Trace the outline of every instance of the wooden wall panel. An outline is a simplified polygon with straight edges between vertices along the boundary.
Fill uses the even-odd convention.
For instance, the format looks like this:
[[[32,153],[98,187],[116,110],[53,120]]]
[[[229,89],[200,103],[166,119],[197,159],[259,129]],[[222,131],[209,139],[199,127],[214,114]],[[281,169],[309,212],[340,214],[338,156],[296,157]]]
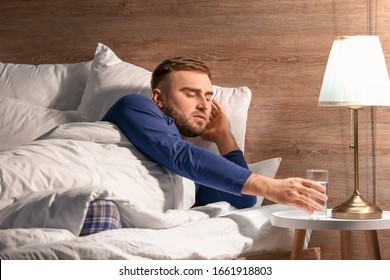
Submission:
[[[278,1],[250,0],[243,2],[232,0],[217,1],[205,0],[198,1],[188,0],[92,0],[88,1],[72,0],[1,0],[0,5],[0,61],[19,63],[67,63],[91,60],[98,41],[105,43],[123,59],[151,70],[164,58],[175,55],[190,54],[202,57],[212,67],[214,84],[233,87],[245,85],[251,88],[253,97],[249,113],[246,148],[246,158],[251,162],[279,156],[283,158],[278,177],[303,176],[306,168],[326,168],[330,170],[329,205],[333,207],[351,196],[353,185],[353,151],[347,148],[350,143],[350,114],[346,108],[317,107],[317,101],[328,56],[334,37],[341,35],[364,35],[370,32],[380,35],[388,65],[390,65],[390,1],[378,1],[378,9],[374,8],[376,1],[370,1],[371,22],[367,21],[367,1],[345,0],[282,0]],[[360,111],[361,191],[370,200],[375,200],[383,209],[390,210],[390,163],[387,159],[390,153],[388,142],[390,110],[386,108],[377,108],[373,117],[370,107]],[[313,232],[311,246],[322,246],[322,259],[335,259],[340,258],[338,234],[326,232]],[[354,244],[364,244],[354,252],[356,258],[367,258],[364,237],[361,233],[353,233]],[[390,259],[390,231],[381,231],[380,237],[385,249],[381,252],[384,258]],[[371,121],[374,117],[376,121],[376,161],[373,162],[371,131]],[[373,178],[372,169],[377,169],[377,176]]]

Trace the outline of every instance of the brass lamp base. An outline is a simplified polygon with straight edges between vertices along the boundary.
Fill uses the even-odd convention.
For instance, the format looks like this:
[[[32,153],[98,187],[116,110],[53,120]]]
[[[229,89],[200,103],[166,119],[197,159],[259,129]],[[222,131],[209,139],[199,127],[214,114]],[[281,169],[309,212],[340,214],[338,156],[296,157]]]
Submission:
[[[331,218],[344,219],[380,219],[382,216],[382,210],[378,207],[370,203],[365,201],[363,197],[358,193],[354,193],[350,199],[342,204],[334,208],[331,213]]]

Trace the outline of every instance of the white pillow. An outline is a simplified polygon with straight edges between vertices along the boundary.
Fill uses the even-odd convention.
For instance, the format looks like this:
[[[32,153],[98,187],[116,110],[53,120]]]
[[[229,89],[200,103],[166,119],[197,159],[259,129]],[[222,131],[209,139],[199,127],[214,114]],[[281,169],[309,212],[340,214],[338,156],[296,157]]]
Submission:
[[[86,121],[95,121],[100,120],[111,106],[120,98],[125,95],[133,93],[150,96],[151,90],[150,82],[151,78],[151,72],[145,69],[123,61],[109,48],[103,44],[99,43],[97,47],[91,69],[80,105],[77,110],[83,112],[87,113]],[[215,99],[221,103],[228,116],[232,128],[232,132],[240,148],[244,150],[247,115],[251,99],[251,92],[248,87],[230,88],[226,88],[213,85],[213,89],[216,93]],[[215,144],[198,139],[193,139],[191,142],[217,152]]]
[[[266,160],[250,164],[248,164],[248,168],[253,172],[261,174],[265,176],[273,178],[275,177],[277,172],[280,165],[281,159],[280,157],[276,158],[273,158]],[[260,196],[258,196],[256,206],[258,206],[262,204],[264,197]]]
[[[151,91],[150,81],[151,77],[151,72],[135,65],[122,61],[113,51],[103,44],[99,43],[96,50],[94,58],[81,102],[76,110],[87,113],[86,117],[86,121],[100,121],[110,107],[119,99],[123,96],[129,94],[139,94],[150,95]]]
[[[60,124],[71,122],[83,121],[83,114],[75,111],[60,111],[31,104],[21,100],[0,96],[0,150],[6,149],[30,142]]]
[[[70,64],[44,64],[36,65],[24,64],[0,63],[0,95],[24,100],[43,107],[52,108],[63,111],[68,110],[76,110],[80,102],[86,83],[92,62],[86,62]]]

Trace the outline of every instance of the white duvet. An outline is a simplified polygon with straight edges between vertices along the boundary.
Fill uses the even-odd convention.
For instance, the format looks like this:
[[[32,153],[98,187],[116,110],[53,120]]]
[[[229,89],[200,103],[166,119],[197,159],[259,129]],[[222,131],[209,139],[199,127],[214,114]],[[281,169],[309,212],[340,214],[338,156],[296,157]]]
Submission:
[[[270,205],[255,208],[236,210],[217,217],[198,220],[167,229],[151,229],[125,228],[114,230],[110,230],[82,237],[78,237],[63,229],[45,229],[41,228],[25,229],[14,229],[0,230],[0,259],[7,259],[134,259],[233,259],[239,256],[258,254],[269,252],[290,250],[293,234],[292,230],[274,227],[270,223],[270,216],[272,212],[290,209],[280,205]],[[222,205],[214,205],[214,208],[225,207],[222,202]]]
[[[105,122],[71,123],[63,125],[32,143],[0,152],[0,251],[0,259],[230,259],[245,254],[251,254],[271,251],[290,250],[292,231],[274,227],[270,223],[270,214],[277,210],[286,210],[285,206],[275,205],[239,210],[233,210],[228,203],[221,202],[198,208],[191,208],[194,202],[194,184],[190,181],[174,174],[150,160],[137,151],[113,124]],[[83,237],[78,236],[80,232],[89,202],[98,198],[107,199],[115,202],[119,208],[122,222],[124,228],[102,232]]]

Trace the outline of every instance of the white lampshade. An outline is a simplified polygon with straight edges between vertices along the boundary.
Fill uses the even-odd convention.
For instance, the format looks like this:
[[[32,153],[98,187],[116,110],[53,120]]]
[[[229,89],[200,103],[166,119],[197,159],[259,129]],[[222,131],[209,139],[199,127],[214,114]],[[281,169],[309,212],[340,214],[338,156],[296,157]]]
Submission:
[[[321,106],[390,106],[390,82],[382,47],[378,36],[344,36],[342,37],[337,37],[333,43],[326,68],[319,98],[318,105]]]

